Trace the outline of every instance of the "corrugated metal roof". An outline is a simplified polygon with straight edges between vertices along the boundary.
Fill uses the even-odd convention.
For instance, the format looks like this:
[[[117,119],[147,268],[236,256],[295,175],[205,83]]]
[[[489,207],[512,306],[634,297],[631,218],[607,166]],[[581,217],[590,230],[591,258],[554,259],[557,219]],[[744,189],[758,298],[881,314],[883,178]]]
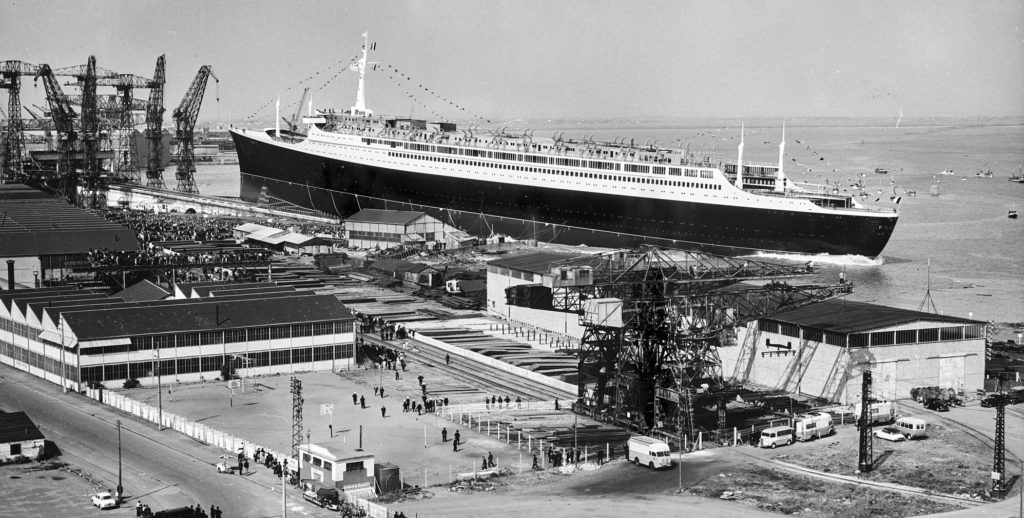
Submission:
[[[156,300],[161,300],[169,296],[169,292],[160,287],[148,280],[144,279],[113,295],[120,297],[130,302]]]
[[[132,251],[140,249],[134,232],[118,224],[84,211],[55,198],[18,198],[23,191],[0,191],[0,257],[33,257],[49,255],[82,254],[93,248],[106,248],[117,251]]]
[[[63,317],[80,342],[94,340],[152,334],[192,332],[337,320],[352,320],[352,314],[335,296],[308,294],[288,299],[286,304],[280,298],[236,300],[210,299],[178,299],[167,305],[153,306],[133,306],[117,308],[62,312]]]
[[[33,421],[29,418],[25,412],[12,412],[8,413],[0,413],[0,444],[7,444],[17,442],[44,439],[43,435]]]
[[[346,222],[359,222],[406,225],[427,214],[423,212],[413,211],[403,211],[372,209],[363,209],[345,219]]]
[[[582,254],[570,254],[558,252],[539,251],[519,255],[502,257],[489,261],[488,264],[512,268],[523,271],[545,274],[549,274],[553,264],[563,262],[567,260],[584,258],[589,256]]]
[[[238,226],[233,229],[234,231],[239,232],[251,233],[266,227],[255,223],[245,223]]]
[[[767,319],[828,331],[846,334],[870,331],[887,327],[917,322],[926,322],[968,324],[984,324],[984,322],[951,316],[934,314],[842,299],[833,299],[772,315]]]

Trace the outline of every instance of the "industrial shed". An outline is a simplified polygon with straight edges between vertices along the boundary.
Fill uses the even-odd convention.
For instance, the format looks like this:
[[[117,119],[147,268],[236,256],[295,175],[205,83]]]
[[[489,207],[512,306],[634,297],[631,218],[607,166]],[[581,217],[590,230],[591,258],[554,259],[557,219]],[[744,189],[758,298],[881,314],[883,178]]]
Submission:
[[[875,397],[889,399],[909,398],[911,388],[926,386],[953,388],[959,392],[970,392],[984,387],[985,345],[985,322],[866,303],[834,299],[783,312],[754,322],[738,331],[737,346],[719,348],[724,375],[736,380],[809,395],[840,403],[852,403],[860,398],[862,372],[872,370]]]
[[[64,201],[19,184],[0,185],[0,252],[0,278],[5,289],[11,289],[13,283],[25,287],[34,287],[49,279],[60,279],[64,274],[64,265],[68,263],[84,261],[86,252],[94,248],[104,248],[116,251],[135,251],[139,249],[137,238],[131,230],[71,205]]]
[[[348,246],[358,248],[374,248],[385,249],[398,246],[417,246],[437,242],[443,242],[446,229],[445,223],[422,212],[414,211],[396,211],[373,209],[363,209],[345,220],[346,235]]]
[[[15,412],[5,413],[0,410],[0,461],[6,461],[21,456],[31,459],[36,459],[45,442],[43,434],[25,412]]]

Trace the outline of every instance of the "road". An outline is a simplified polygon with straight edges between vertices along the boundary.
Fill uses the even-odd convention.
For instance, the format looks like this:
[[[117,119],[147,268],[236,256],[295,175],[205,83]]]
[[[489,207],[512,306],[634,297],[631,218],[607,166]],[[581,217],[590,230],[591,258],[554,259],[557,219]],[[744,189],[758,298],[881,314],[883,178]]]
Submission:
[[[121,466],[125,500],[130,506],[140,499],[157,510],[199,503],[205,510],[214,505],[224,510],[224,517],[280,517],[282,508],[280,488],[272,489],[273,477],[261,467],[252,477],[218,474],[214,466],[223,451],[195,441],[171,430],[158,431],[153,423],[138,421],[76,393],[62,393],[60,388],[21,371],[0,364],[0,409],[7,411],[26,411],[47,438],[59,446],[64,461],[87,472],[110,489],[116,488],[118,481],[118,437],[116,422],[121,419]],[[295,490],[291,488],[287,504],[289,516],[314,516],[326,512],[304,504]]]

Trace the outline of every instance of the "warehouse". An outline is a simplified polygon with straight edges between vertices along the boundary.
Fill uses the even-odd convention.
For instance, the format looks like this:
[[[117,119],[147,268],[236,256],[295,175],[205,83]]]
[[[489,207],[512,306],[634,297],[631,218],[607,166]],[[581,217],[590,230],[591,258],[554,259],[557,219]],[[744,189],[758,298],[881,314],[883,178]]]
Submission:
[[[719,348],[724,375],[736,380],[792,392],[801,393],[844,404],[858,401],[861,391],[861,373],[866,370],[872,370],[874,396],[886,399],[909,398],[911,388],[926,386],[953,388],[959,392],[970,392],[984,387],[985,345],[985,322],[864,303],[834,299],[777,314],[751,323],[739,331],[736,346]]]
[[[487,308],[488,314],[519,323],[526,323],[539,328],[578,339],[582,337],[583,331],[578,314],[559,311],[551,311],[553,296],[552,288],[561,283],[574,283],[589,276],[589,267],[563,267],[559,265],[589,256],[543,251],[537,251],[518,255],[503,257],[487,262]],[[513,304],[508,303],[511,296]]]
[[[422,246],[445,241],[446,224],[422,212],[412,211],[396,211],[372,209],[363,209],[345,220],[346,236],[349,248],[374,248],[385,249],[400,246]]]
[[[22,290],[0,294],[0,362],[78,391],[90,383],[116,384],[132,377],[145,383],[156,383],[154,366],[158,363],[163,382],[208,381],[220,377],[225,366],[244,376],[348,368],[354,359],[353,316],[334,296],[295,291],[251,294],[199,299],[174,299],[131,303],[88,290],[54,289]]]
[[[115,251],[138,251],[137,237],[131,230],[75,207],[62,200],[51,197],[41,192],[19,184],[0,185],[0,214],[4,215],[0,229],[0,276],[6,289],[21,287],[38,287],[48,280],[61,278],[66,274],[65,264],[84,261],[86,252],[94,248],[103,248]]]

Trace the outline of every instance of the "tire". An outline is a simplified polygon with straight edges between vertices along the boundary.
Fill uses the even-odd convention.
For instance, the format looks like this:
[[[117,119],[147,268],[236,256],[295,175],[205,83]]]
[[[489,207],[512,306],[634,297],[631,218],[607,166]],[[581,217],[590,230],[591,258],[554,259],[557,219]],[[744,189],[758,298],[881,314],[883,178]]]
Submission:
[[[638,457],[636,457],[633,459],[633,463],[638,466],[640,465]]]
[[[777,446],[778,445],[774,442],[772,442],[770,446],[771,449],[775,449]]]
[[[786,447],[787,446],[791,445],[792,441],[791,439],[787,439],[785,443]]]
[[[655,468],[653,462],[654,461],[650,461],[648,465],[648,467],[652,472]]]

